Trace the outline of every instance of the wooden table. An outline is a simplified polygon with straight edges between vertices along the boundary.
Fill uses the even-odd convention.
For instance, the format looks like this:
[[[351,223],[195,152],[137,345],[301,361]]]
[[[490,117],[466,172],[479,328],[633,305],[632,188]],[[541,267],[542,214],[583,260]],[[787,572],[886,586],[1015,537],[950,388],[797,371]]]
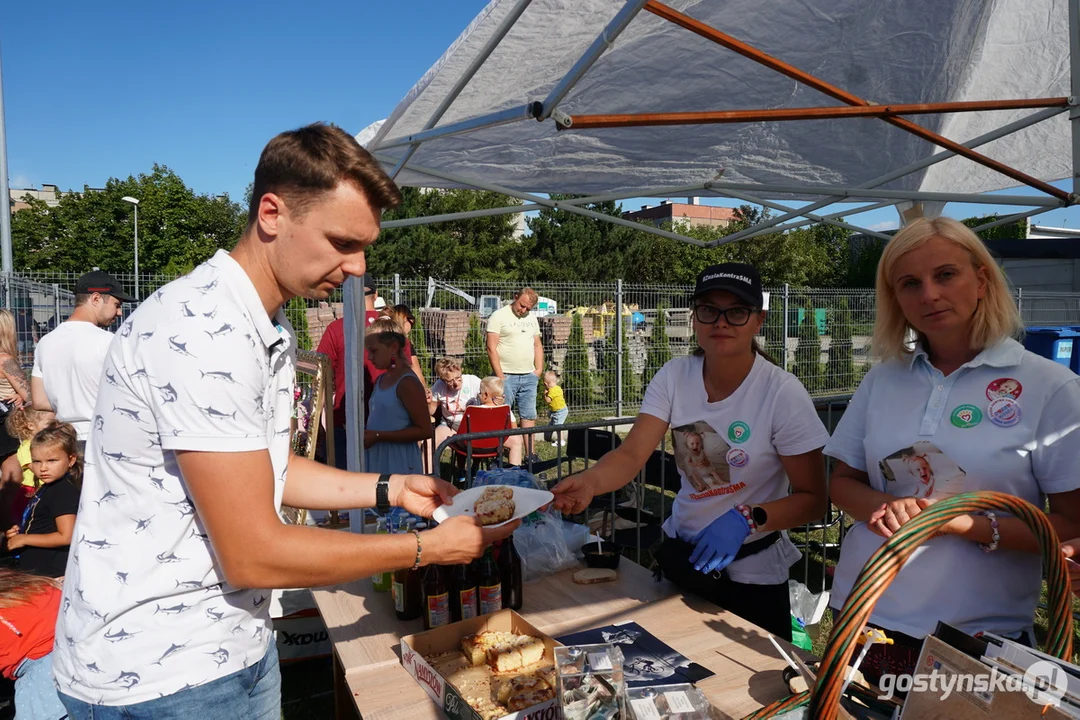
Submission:
[[[778,655],[764,632],[752,624],[699,598],[681,595],[667,580],[657,584],[647,570],[623,557],[617,582],[583,586],[572,583],[574,569],[525,585],[523,616],[540,630],[553,637],[605,625],[633,621],[688,658],[717,673],[697,684],[723,718],[739,718],[789,693],[780,675],[785,663]],[[400,664],[399,641],[402,636],[422,631],[422,621],[401,622],[395,617],[388,593],[375,593],[369,579],[313,592],[335,650],[336,704],[337,718],[355,717],[353,705],[365,720],[422,720],[443,718],[442,712]]]

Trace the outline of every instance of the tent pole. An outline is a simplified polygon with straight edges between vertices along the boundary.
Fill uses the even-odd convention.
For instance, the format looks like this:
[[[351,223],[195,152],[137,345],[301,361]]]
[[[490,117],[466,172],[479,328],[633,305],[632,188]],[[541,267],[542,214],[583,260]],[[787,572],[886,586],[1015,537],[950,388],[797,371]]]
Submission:
[[[434,139],[515,122],[532,117],[532,107],[534,103],[525,105],[471,118],[455,123],[405,136],[393,138],[382,142],[373,150],[382,151],[392,148],[417,144]]]
[[[854,225],[810,213],[806,213],[807,218],[818,223],[823,223],[865,234],[885,240],[889,240],[890,236]],[[736,191],[729,191],[730,195],[739,199],[776,210],[783,211],[798,211],[788,206],[758,198],[754,196]]]
[[[706,183],[697,183],[699,184],[654,189],[638,192],[625,192],[586,196],[559,201],[566,205],[581,205],[623,200],[626,199],[648,197],[666,197],[683,196],[688,193],[700,191],[705,189]]]
[[[1070,126],[1071,130],[1073,175],[1072,182],[1072,201],[1076,201],[1080,191],[1080,0],[1069,0],[1068,9],[1071,84],[1070,111]]]
[[[634,222],[617,217],[571,205],[565,205],[560,201],[555,201],[539,196],[518,191],[495,184],[478,181],[455,174],[415,165],[409,165],[411,171],[473,188],[502,194],[546,207],[563,210],[576,214],[605,221],[655,235],[702,247],[708,245],[703,241],[649,225]]]
[[[423,131],[432,129],[471,80],[533,0],[519,0],[498,26],[494,33],[441,102],[424,126]],[[419,147],[419,143],[412,143],[405,154],[391,173],[391,178],[395,178],[400,171],[411,158]]]
[[[607,128],[646,127],[812,120],[877,117],[881,118],[917,114],[932,114],[1054,107],[1067,107],[1069,97],[1031,99],[974,101],[925,104],[883,104],[871,106],[813,107],[726,111],[575,115],[569,116],[570,124],[557,125],[559,131]]]
[[[984,204],[1055,207],[1063,207],[1067,202],[1051,197],[1010,195],[966,194],[954,193],[831,187],[804,185],[761,184],[710,182],[706,189],[710,191],[723,193],[729,190],[786,194],[816,194],[861,199],[882,200],[887,199],[910,200],[922,200]],[[799,209],[798,214],[804,214],[806,209]]]
[[[533,203],[478,210],[402,219],[382,222],[381,229],[388,229],[431,224],[449,221],[464,220],[476,218],[520,213],[538,210],[543,206]]]
[[[977,233],[985,230],[1004,225],[1034,216],[1049,211],[1054,208],[1038,208],[1009,216],[974,227],[972,230]],[[1018,238],[1022,240],[1027,238]]]
[[[972,148],[978,147],[1053,117],[1065,111],[1059,108],[1049,108],[1025,117],[982,135],[967,141],[965,145]],[[861,189],[874,188],[900,178],[927,168],[955,156],[950,150],[935,154],[897,170],[882,175],[858,186]],[[758,226],[748,228],[730,236],[730,241],[743,239],[759,232],[756,228],[768,228],[800,216],[800,213],[816,210],[836,202],[833,198],[824,198],[795,212],[771,218]]]
[[[849,105],[863,106],[870,105],[868,101],[816,77],[708,25],[655,0],[648,0],[644,8],[661,18],[669,21],[713,42]],[[882,117],[883,121],[906,131],[922,139],[950,150],[955,153],[1053,197],[1068,202],[1068,193],[1036,178],[967,148],[909,120],[897,117]]]
[[[648,0],[628,0],[576,63],[572,67],[545,99],[537,110],[535,117],[539,121],[547,119],[581,78],[613,43],[618,36],[641,10],[646,4]]]

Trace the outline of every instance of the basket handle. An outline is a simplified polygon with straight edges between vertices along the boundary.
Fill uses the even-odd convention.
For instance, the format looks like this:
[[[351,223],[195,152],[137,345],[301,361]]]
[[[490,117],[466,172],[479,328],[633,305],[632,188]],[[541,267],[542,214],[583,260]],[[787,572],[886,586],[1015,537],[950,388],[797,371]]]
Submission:
[[[1008,513],[1022,520],[1032,531],[1039,543],[1043,557],[1043,567],[1048,583],[1048,608],[1049,620],[1047,652],[1061,659],[1072,659],[1072,595],[1067,571],[1057,535],[1045,513],[1025,500],[1001,492],[969,492],[935,502],[907,523],[881,546],[867,562],[834,624],[831,636],[820,665],[818,679],[810,699],[809,717],[822,720],[835,720],[839,711],[840,693],[848,663],[854,651],[858,635],[868,620],[876,603],[913,552],[945,523],[959,516],[987,510]]]

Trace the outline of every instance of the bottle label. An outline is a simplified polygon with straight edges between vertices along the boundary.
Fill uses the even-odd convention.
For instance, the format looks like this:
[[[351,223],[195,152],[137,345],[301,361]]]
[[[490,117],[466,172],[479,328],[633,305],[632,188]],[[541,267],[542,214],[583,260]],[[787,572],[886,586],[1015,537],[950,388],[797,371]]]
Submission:
[[[392,584],[392,591],[395,611],[401,613],[405,612],[404,601],[404,592],[403,583],[395,581]]]
[[[436,595],[429,595],[426,599],[427,604],[426,611],[428,615],[429,625],[432,628],[450,624],[449,594],[447,593]]]
[[[466,620],[477,616],[477,589],[474,587],[459,592],[462,619]]]
[[[498,611],[502,609],[502,588],[500,584],[489,586],[479,586],[480,604],[480,614],[486,614]]]

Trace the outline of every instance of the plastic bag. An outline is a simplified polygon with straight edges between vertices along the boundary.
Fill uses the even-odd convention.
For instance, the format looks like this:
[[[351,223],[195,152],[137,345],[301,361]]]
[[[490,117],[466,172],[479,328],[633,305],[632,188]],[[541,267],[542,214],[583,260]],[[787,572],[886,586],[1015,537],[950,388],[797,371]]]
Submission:
[[[561,516],[552,506],[546,511],[537,511],[525,517],[520,528],[514,534],[514,544],[522,559],[523,581],[528,582],[577,565],[577,561],[568,546]],[[502,485],[539,489],[544,489],[527,469],[515,468],[499,468],[478,472],[473,486]]]
[[[830,595],[827,591],[817,594],[811,592],[807,586],[793,579],[789,579],[789,596],[792,619],[793,644],[809,651],[812,640],[816,638],[818,626],[827,607]]]

